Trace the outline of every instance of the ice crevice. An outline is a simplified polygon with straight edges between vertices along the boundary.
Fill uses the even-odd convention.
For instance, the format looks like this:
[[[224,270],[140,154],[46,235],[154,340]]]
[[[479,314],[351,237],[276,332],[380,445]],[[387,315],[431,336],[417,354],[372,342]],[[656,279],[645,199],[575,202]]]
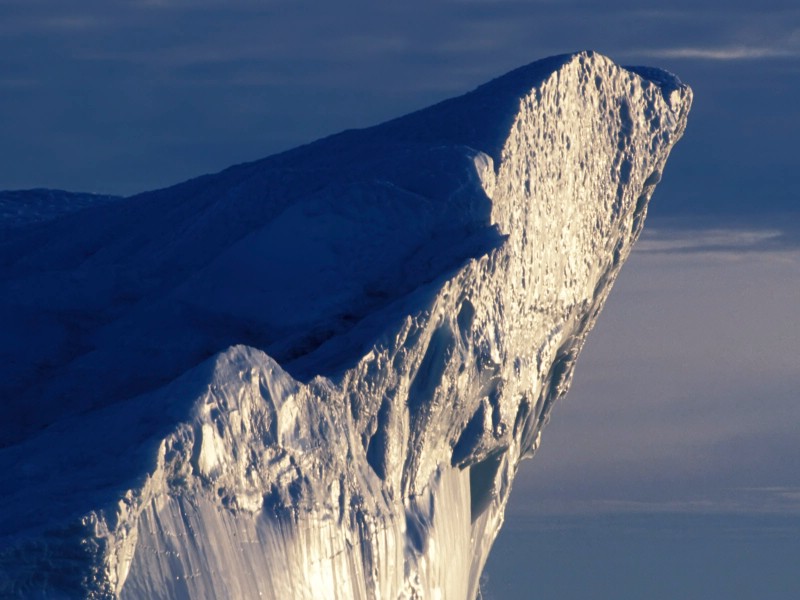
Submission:
[[[319,599],[473,599],[522,458],[534,455],[553,405],[567,392],[579,353],[644,222],[648,204],[672,147],[684,133],[692,91],[666,71],[640,67],[624,68],[590,51],[535,62],[451,100],[369,129],[349,131],[267,159],[99,209],[98,217],[74,215],[15,237],[2,252],[23,252],[45,235],[54,240],[85,218],[89,245],[98,222],[156,222],[75,265],[54,263],[79,250],[53,241],[26,260],[39,279],[19,275],[16,291],[71,282],[66,289],[74,310],[100,310],[102,323],[65,341],[62,363],[26,397],[43,408],[58,405],[47,422],[30,415],[20,436],[6,435],[0,465],[17,482],[8,499],[62,497],[55,510],[38,501],[0,519],[0,595],[9,597]],[[161,247],[157,242],[162,220],[166,229],[181,223],[183,235]],[[138,298],[122,309],[109,299],[126,290]],[[172,270],[174,280],[148,262],[155,252]],[[121,261],[114,281],[103,279],[104,267]],[[69,354],[84,341],[103,351]],[[193,242],[205,246],[193,259],[182,256]],[[11,384],[21,391],[29,385],[23,371]],[[94,448],[73,443],[82,436],[94,439]],[[112,378],[109,364],[129,365]],[[131,287],[140,276],[148,289]]]

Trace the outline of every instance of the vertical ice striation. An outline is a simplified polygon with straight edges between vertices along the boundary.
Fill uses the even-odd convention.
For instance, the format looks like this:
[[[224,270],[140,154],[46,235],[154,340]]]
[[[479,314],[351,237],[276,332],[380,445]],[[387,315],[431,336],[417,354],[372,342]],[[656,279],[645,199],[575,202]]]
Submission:
[[[644,223],[647,204],[673,145],[683,133],[692,98],[690,89],[662,70],[619,67],[603,56],[588,52],[539,61],[482,86],[471,93],[373,128],[344,133],[287,153],[103,209],[103,223],[144,224],[98,257],[61,268],[79,275],[73,298],[106,291],[101,272],[113,262],[120,280],[132,272],[149,281],[127,308],[108,300],[90,339],[99,352],[68,355],[52,380],[37,384],[28,396],[57,415],[27,417],[23,440],[8,434],[0,465],[11,477],[0,527],[0,589],[5,597],[363,599],[473,599],[521,460],[534,454],[551,407],[569,388],[576,357]],[[182,228],[182,238],[158,246],[158,228],[141,215]],[[26,266],[43,271],[65,247],[57,244]],[[44,234],[38,229],[10,244],[8,252],[21,252]],[[20,299],[27,294],[29,276],[14,275]],[[164,269],[147,266],[155,255]],[[29,389],[21,375],[15,389]],[[58,238],[58,223],[45,233]]]

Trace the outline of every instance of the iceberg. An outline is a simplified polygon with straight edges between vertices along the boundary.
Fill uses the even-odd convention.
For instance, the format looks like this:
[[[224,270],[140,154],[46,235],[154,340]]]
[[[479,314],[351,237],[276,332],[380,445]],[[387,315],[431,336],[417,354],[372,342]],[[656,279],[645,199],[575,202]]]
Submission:
[[[376,126],[335,135],[295,149],[166,188],[41,219],[20,217],[0,242],[0,328],[4,339],[0,375],[0,499],[0,596],[9,598],[194,599],[474,599],[520,463],[535,453],[553,405],[569,388],[576,359],[644,222],[648,204],[672,147],[684,132],[692,98],[691,89],[665,70],[620,66],[592,51],[535,61],[451,100]]]

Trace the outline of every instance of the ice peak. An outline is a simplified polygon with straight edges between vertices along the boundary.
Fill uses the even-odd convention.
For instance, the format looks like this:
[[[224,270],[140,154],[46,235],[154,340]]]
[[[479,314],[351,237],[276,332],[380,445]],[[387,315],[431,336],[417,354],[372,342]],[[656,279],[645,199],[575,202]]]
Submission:
[[[339,134],[278,155],[24,230],[0,248],[3,281],[2,306],[14,352],[3,364],[2,469],[7,475],[2,491],[12,509],[0,518],[0,595],[23,598],[38,594],[130,599],[219,597],[238,598],[475,598],[481,569],[500,526],[514,475],[522,458],[534,454],[554,403],[568,390],[577,356],[641,227],[670,150],[684,130],[692,91],[666,72],[638,67],[625,70],[597,53],[583,52],[534,62],[453,99],[371,128]]]

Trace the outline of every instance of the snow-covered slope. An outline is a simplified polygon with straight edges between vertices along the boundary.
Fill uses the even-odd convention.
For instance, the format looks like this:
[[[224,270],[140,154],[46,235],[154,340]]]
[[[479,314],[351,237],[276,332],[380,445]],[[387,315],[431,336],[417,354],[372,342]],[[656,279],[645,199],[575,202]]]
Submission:
[[[253,163],[41,224],[19,228],[0,245],[2,335],[0,449],[0,594],[11,597],[168,598],[475,598],[479,576],[502,519],[512,480],[522,458],[533,454],[553,403],[567,391],[576,357],[640,228],[670,149],[684,131],[691,90],[662,70],[618,67],[600,54],[580,53],[532,63],[462,96],[376,127],[341,134]]]
[[[28,226],[35,223],[47,222],[66,214],[73,213],[100,204],[120,199],[114,196],[86,193],[74,193],[61,190],[46,189],[0,191],[0,231],[6,234],[11,230]]]

